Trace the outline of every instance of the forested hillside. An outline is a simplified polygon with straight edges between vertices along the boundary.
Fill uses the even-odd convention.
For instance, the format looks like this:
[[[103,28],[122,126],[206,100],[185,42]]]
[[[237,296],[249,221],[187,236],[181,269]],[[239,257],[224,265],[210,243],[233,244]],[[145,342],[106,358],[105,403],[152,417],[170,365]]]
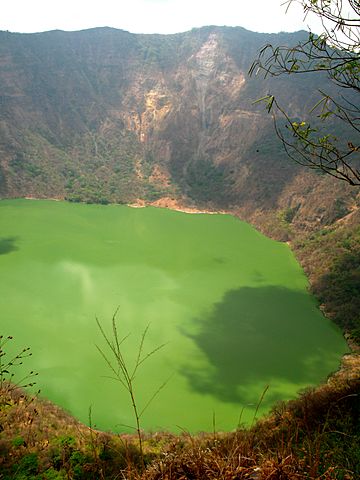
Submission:
[[[76,32],[57,31],[37,34],[14,34],[2,31],[0,46],[0,74],[1,96],[0,124],[2,181],[1,190],[3,196],[49,196],[94,202],[108,201],[127,202],[141,198],[150,201],[170,194],[193,202],[209,204],[226,208],[250,206],[250,209],[274,209],[283,200],[290,203],[288,190],[293,191],[299,176],[304,179],[304,173],[287,160],[280,143],[274,135],[271,120],[255,101],[271,89],[283,103],[288,105],[294,118],[304,117],[317,98],[317,89],[326,86],[332,91],[325,76],[302,79],[263,79],[248,76],[248,71],[261,46],[267,42],[291,44],[304,37],[306,33],[272,35],[252,33],[241,28],[208,27],[181,34],[164,36],[156,35],[136,35],[108,28]],[[305,188],[312,191],[320,181],[305,174]]]

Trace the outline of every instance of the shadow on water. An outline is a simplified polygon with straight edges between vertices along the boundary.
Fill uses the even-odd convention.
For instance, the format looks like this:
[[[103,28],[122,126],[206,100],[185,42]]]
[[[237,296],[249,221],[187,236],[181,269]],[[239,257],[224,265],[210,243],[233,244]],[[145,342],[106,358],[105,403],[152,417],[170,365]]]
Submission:
[[[0,255],[4,255],[12,252],[18,250],[18,248],[15,243],[17,239],[16,237],[4,237],[0,238]]]
[[[247,387],[257,384],[263,386],[279,381],[285,384],[310,384],[319,382],[319,372],[326,376],[337,362],[343,345],[341,335],[328,322],[317,309],[313,299],[309,294],[274,286],[254,288],[246,287],[226,292],[221,302],[215,304],[210,314],[202,318],[197,318],[191,327],[182,330],[183,334],[192,340],[206,359],[206,365],[184,363],[179,372],[186,377],[191,388],[196,392],[212,395],[226,402],[243,402]],[[267,404],[273,402],[274,398],[271,393],[266,396]],[[198,329],[190,332],[190,328]]]

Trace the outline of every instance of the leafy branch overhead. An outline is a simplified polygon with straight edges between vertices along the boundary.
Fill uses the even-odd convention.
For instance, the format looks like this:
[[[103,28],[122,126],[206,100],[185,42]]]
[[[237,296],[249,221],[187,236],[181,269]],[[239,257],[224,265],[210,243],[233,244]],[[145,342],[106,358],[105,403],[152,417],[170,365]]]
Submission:
[[[308,118],[293,118],[271,93],[256,102],[265,101],[266,110],[273,115],[276,133],[282,142],[287,153],[294,161],[309,168],[321,171],[355,186],[360,186],[360,51],[360,9],[359,2],[349,0],[349,4],[347,10],[341,0],[299,0],[303,7],[305,15],[312,13],[320,17],[324,32],[318,36],[310,32],[305,40],[294,46],[275,46],[268,44],[261,49],[258,57],[253,63],[249,71],[250,75],[262,73],[264,77],[271,76],[310,74],[325,74],[332,82],[334,89],[330,92],[318,91],[320,98],[308,113]],[[296,0],[288,0],[288,7]]]

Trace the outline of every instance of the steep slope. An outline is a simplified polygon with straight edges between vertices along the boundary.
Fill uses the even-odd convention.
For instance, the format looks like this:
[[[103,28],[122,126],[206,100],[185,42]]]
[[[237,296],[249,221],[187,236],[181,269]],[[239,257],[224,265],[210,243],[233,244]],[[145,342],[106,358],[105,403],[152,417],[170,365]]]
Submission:
[[[331,178],[310,172],[291,162],[286,156],[274,132],[271,119],[255,100],[271,91],[295,118],[304,118],[316,100],[319,87],[333,93],[334,89],[323,74],[271,79],[249,78],[247,72],[258,51],[265,43],[294,44],[305,36],[305,32],[275,35],[254,33],[238,27],[206,27],[175,35],[136,35],[119,30],[104,28],[75,32],[56,31],[36,34],[0,33],[0,193],[2,197],[28,196],[65,198],[69,200],[106,203],[162,200],[165,204],[174,201],[203,208],[226,209],[255,224],[269,235],[282,240],[296,240],[294,247],[314,285],[319,298],[326,304],[353,304],[360,295],[357,242],[350,240],[358,237],[360,197],[357,190]],[[350,256],[352,273],[346,281],[346,289],[352,292],[346,298],[338,293],[335,301],[324,293],[330,282],[324,278]],[[360,328],[360,320],[352,307],[350,320],[336,320],[352,332]],[[336,281],[331,290],[345,292]]]
[[[197,202],[210,202],[224,206],[250,204],[273,206],[281,192],[298,171],[284,156],[280,145],[274,138],[269,118],[254,101],[270,89],[289,105],[294,116],[302,115],[314,102],[315,94],[308,94],[325,79],[314,82],[265,81],[248,77],[247,72],[259,48],[266,42],[292,43],[302,37],[305,33],[272,35],[256,34],[240,28],[207,27],[186,33],[168,36],[152,35],[136,35],[108,28],[68,33],[58,31],[27,35],[2,32],[0,36],[0,76],[1,96],[0,125],[2,178],[1,191],[4,196],[53,196],[90,201],[129,201],[138,197],[149,200],[177,192]]]

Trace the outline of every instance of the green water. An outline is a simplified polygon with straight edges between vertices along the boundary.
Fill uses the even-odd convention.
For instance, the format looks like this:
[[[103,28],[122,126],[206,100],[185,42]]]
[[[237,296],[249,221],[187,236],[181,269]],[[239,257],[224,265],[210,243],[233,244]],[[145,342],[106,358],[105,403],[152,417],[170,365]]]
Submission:
[[[106,378],[111,374],[96,348],[105,346],[96,324],[95,316],[108,331],[112,315],[119,306],[118,325],[121,337],[131,333],[123,345],[125,357],[131,366],[143,330],[150,324],[144,347],[144,353],[163,343],[167,344],[143,364],[134,383],[140,411],[163,381],[169,381],[143,415],[142,424],[145,429],[212,431],[214,417],[217,429],[234,430],[239,420],[251,423],[258,400],[267,384],[269,388],[259,412],[267,411],[276,400],[292,398],[299,389],[319,382],[338,367],[340,357],[347,349],[341,334],[319,311],[314,300],[306,291],[307,280],[287,245],[268,239],[247,224],[227,215],[193,215],[156,208],[135,209],[123,206],[82,205],[48,201],[7,200],[0,202],[0,305],[2,334],[14,335],[16,347],[30,346],[34,355],[25,361],[24,372],[33,369],[39,373],[38,382],[42,395],[54,401],[86,423],[92,406],[92,421],[100,429],[127,430],[123,425],[135,425],[127,395],[113,380]]]

